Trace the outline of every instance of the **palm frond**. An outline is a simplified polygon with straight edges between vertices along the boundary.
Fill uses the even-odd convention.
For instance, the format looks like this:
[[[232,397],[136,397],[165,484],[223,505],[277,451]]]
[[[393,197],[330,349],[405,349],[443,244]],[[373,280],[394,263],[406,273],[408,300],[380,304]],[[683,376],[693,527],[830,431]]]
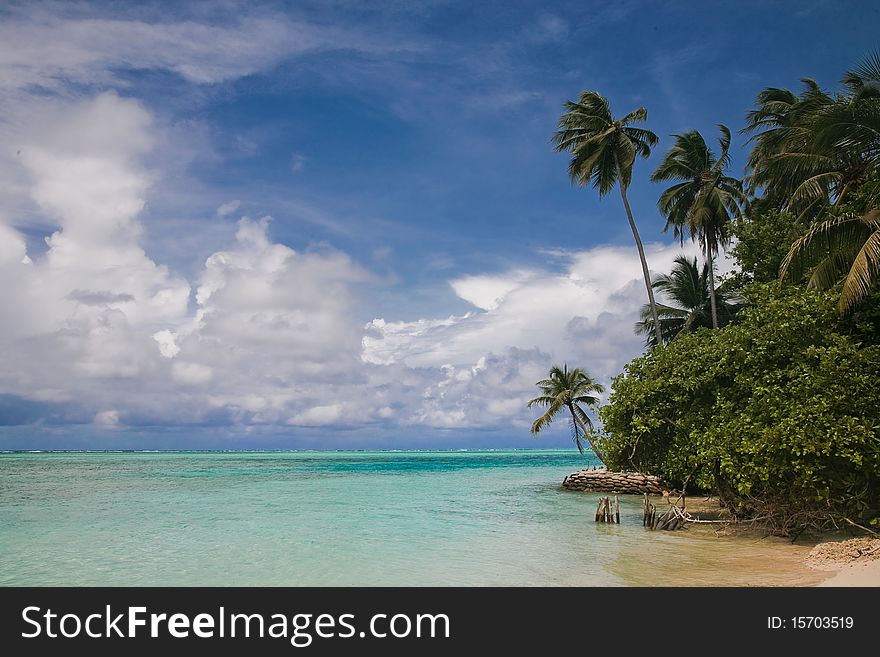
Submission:
[[[648,115],[647,108],[641,107],[632,111],[617,122],[623,126],[629,126],[629,124],[637,122],[643,122],[647,120]]]
[[[880,97],[880,50],[874,50],[861,61],[854,70],[846,73],[842,81],[850,90],[855,100],[858,101],[867,98],[875,98]]]
[[[867,297],[873,287],[880,278],[880,230],[875,230],[868,238],[858,253],[844,281],[837,309],[841,312],[846,312],[850,310]]]
[[[648,117],[645,108],[638,108],[616,122],[613,118],[607,99],[594,91],[583,91],[576,102],[568,101],[564,104],[565,111],[559,120],[557,130],[551,138],[551,142],[557,151],[571,153],[568,170],[572,182],[582,186],[590,184],[599,191],[600,196],[606,195],[618,184],[624,189],[630,185],[632,165],[637,157],[647,158],[659,138],[647,129],[632,127],[631,123],[643,121]]]
[[[795,281],[800,281],[809,269],[834,252],[854,252],[866,243],[871,234],[879,229],[872,220],[873,212],[863,217],[846,214],[826,220],[814,225],[792,245],[780,269],[780,281],[789,278]]]
[[[560,409],[551,408],[533,422],[530,430],[532,434],[536,435],[542,431],[547,426],[552,423],[554,418],[558,413]]]

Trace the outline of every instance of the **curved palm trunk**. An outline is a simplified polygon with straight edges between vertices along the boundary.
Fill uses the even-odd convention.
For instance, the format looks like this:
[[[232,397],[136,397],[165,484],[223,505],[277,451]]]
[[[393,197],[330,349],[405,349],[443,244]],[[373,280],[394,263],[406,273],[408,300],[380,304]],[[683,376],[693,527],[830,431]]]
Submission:
[[[707,245],[706,254],[708,266],[710,292],[710,302],[712,322],[713,329],[717,329],[719,326],[718,322],[717,305],[714,276],[714,262],[711,249]]]
[[[603,464],[607,466],[607,463],[603,454],[590,438],[588,430],[582,421],[577,416],[574,411],[573,407],[570,404],[568,407],[576,427],[580,427],[583,432],[584,437],[597,457]]]
[[[621,195],[638,251],[642,268],[649,301],[650,308],[655,330],[656,339],[659,346],[663,343],[659,319],[648,267],[645,256],[642,242],[629,205],[624,186],[619,185]]]

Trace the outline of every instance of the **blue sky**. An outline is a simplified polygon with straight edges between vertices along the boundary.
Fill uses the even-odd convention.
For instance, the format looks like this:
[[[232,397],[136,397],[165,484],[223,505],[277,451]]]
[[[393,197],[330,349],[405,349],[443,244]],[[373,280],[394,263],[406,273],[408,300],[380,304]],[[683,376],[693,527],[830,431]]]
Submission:
[[[590,88],[607,96],[619,116],[643,105],[661,141],[649,162],[638,162],[630,195],[654,271],[666,270],[680,248],[664,233],[655,205],[659,189],[646,180],[675,133],[694,128],[714,138],[718,122],[738,131],[757,92],[768,85],[795,88],[806,75],[833,89],[843,72],[875,46],[880,10],[869,2],[712,3],[340,2],[243,3],[6,3],[0,13],[0,231],[4,316],[0,323],[0,343],[7,356],[0,373],[0,448],[71,447],[425,447],[570,445],[564,422],[536,442],[528,433],[533,382],[554,362],[583,365],[606,383],[641,346],[630,330],[644,295],[620,199],[570,185],[565,160],[548,145],[563,102]],[[735,138],[733,172],[739,175],[744,159],[743,138]]]

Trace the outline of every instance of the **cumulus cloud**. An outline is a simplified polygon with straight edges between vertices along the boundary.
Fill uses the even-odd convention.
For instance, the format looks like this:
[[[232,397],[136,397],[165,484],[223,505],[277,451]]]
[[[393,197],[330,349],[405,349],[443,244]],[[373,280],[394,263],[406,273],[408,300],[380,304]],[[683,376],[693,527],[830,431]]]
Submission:
[[[595,356],[586,342],[578,338],[591,331],[626,336],[625,345],[614,351],[610,358],[622,359],[631,356],[639,340],[630,334],[640,306],[646,301],[640,265],[635,249],[625,246],[600,246],[589,250],[567,253],[563,271],[538,270],[532,271],[513,270],[492,275],[469,276],[451,280],[450,285],[457,295],[475,307],[473,312],[441,319],[421,319],[409,322],[388,322],[380,318],[368,323],[364,343],[364,359],[369,362],[389,364],[399,362],[412,366],[438,366],[448,363],[476,363],[479,358],[507,346],[523,349],[541,348],[557,358],[578,358],[587,363]],[[679,253],[696,253],[693,245],[648,244],[645,250],[653,271],[668,271]]]
[[[301,427],[382,425],[450,429],[528,426],[532,415],[524,405],[551,364],[565,362],[587,368],[604,383],[642,346],[630,329],[645,298],[638,257],[629,246],[606,246],[554,255],[555,268],[514,269],[452,278],[448,285],[472,309],[464,314],[436,317],[359,320],[355,309],[378,279],[343,252],[328,247],[295,249],[271,239],[271,218],[240,218],[232,243],[210,255],[190,282],[144,252],[142,213],[155,174],[143,164],[157,140],[152,114],[138,102],[107,92],[89,100],[45,108],[22,135],[20,165],[27,192],[45,220],[56,225],[43,251],[29,256],[25,237],[7,221],[0,222],[0,303],[12,310],[0,319],[0,345],[7,356],[0,366],[0,394],[78,407],[81,420],[106,429],[128,424],[223,422]],[[668,271],[680,249],[677,245],[648,244],[648,258],[655,271]],[[231,216],[239,207],[233,201],[220,209]]]
[[[640,264],[635,249],[625,246],[600,246],[588,250],[555,254],[565,259],[561,271],[516,269],[490,275],[466,276],[449,281],[457,296],[473,305],[475,310],[460,316],[390,322],[378,317],[365,325],[363,360],[388,367],[396,365],[430,374],[416,407],[410,409],[409,422],[441,427],[474,427],[496,425],[527,426],[529,415],[524,403],[535,394],[534,382],[544,376],[553,363],[584,367],[606,385],[628,360],[641,351],[642,341],[631,330],[646,299]],[[650,244],[646,246],[648,259],[654,271],[669,271],[676,255],[696,253],[694,245]]]
[[[360,327],[351,314],[354,286],[369,281],[369,274],[343,253],[328,249],[318,252],[299,252],[268,239],[269,219],[255,220],[241,219],[234,244],[231,248],[208,257],[195,294],[196,309],[192,319],[153,335],[158,353],[172,361],[172,377],[179,383],[203,388],[205,406],[231,408],[240,418],[261,422],[285,422],[298,407],[310,407],[312,396],[326,394],[337,380],[356,387],[361,343]],[[306,412],[304,419],[315,418]]]
[[[269,218],[240,220],[233,245],[208,257],[194,285],[147,256],[140,244],[144,228],[139,217],[153,176],[142,164],[155,139],[150,113],[140,104],[108,92],[93,99],[45,111],[24,135],[21,162],[29,184],[28,190],[46,220],[58,226],[46,240],[46,251],[29,259],[23,234],[7,223],[0,223],[0,303],[12,310],[0,319],[0,342],[7,357],[0,368],[0,392],[36,400],[74,402],[92,414],[95,426],[116,426],[136,417],[144,421],[197,421],[220,409],[239,422],[283,422],[298,415],[309,422],[332,420],[318,399],[325,398],[338,380],[357,387],[362,335],[361,324],[351,316],[354,288],[371,277],[345,254],[329,248],[300,252],[269,239]]]
[[[218,217],[226,217],[234,213],[240,207],[241,203],[239,199],[235,199],[223,203],[217,208],[216,213]]]
[[[288,420],[287,423],[292,425],[311,426],[323,426],[337,423],[342,418],[342,405],[338,404],[330,404],[332,405],[315,406],[297,414]]]
[[[27,18],[14,13],[0,25],[0,103],[7,110],[0,119],[0,138],[15,146],[0,153],[0,302],[7,311],[0,315],[0,397],[53,404],[66,419],[109,430],[132,424],[184,424],[213,422],[298,428],[363,426],[459,428],[527,427],[533,415],[524,406],[551,364],[564,362],[584,366],[605,383],[642,345],[630,329],[645,298],[639,262],[631,246],[607,246],[555,255],[548,267],[477,273],[450,279],[450,289],[472,308],[461,314],[376,318],[366,324],[355,308],[367,306],[379,280],[345,253],[329,247],[296,248],[273,241],[271,219],[240,217],[241,201],[232,198],[207,212],[236,232],[186,277],[168,268],[157,255],[145,252],[145,208],[164,172],[154,153],[172,142],[145,104],[115,92],[93,93],[95,86],[125,87],[124,70],[164,70],[196,85],[216,84],[271,67],[283,59],[322,49],[347,48],[374,51],[386,47],[350,32],[264,17],[243,16],[225,24],[151,23],[136,20],[59,18],[36,13]],[[285,210],[298,219],[347,234],[336,219],[292,202]],[[647,254],[654,271],[668,271],[679,247],[652,243]],[[29,250],[24,225],[45,229],[45,248]],[[541,25],[545,39],[565,31],[565,25],[549,16]],[[294,173],[303,170],[306,158],[294,153],[289,164]],[[436,261],[427,265],[439,271],[450,267]],[[373,252],[377,262],[389,255],[382,249]]]
[[[22,136],[21,161],[31,197],[46,219],[58,227],[46,240],[47,251],[32,259],[26,254],[24,236],[7,223],[2,228],[14,250],[0,262],[0,303],[16,312],[4,313],[0,335],[9,358],[0,379],[6,391],[47,399],[72,399],[81,391],[80,382],[101,379],[130,379],[141,375],[149,365],[152,353],[144,348],[142,336],[151,334],[157,325],[186,315],[190,285],[150,259],[139,245],[141,226],[137,219],[152,177],[138,162],[152,147],[149,114],[137,103],[107,92],[92,100],[60,108],[51,105],[35,116],[30,130]]]

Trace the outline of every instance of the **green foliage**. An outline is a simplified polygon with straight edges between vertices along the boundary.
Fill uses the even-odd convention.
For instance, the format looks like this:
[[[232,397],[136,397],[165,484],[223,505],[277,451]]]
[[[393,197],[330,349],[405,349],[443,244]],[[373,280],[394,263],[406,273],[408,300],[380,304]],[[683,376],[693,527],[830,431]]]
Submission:
[[[748,219],[742,218],[733,225],[733,233],[736,239],[736,244],[731,251],[747,281],[767,283],[777,280],[782,263],[788,254],[791,244],[802,236],[806,228],[793,214],[771,209]]]
[[[656,473],[677,484],[719,490],[728,505],[760,516],[774,508],[790,531],[790,519],[797,516],[802,524],[846,518],[865,523],[880,515],[880,355],[880,346],[863,346],[842,332],[831,297],[818,291],[772,284],[749,287],[750,306],[741,313],[742,322],[714,331],[701,330],[654,349],[629,363],[624,373],[615,378],[609,403],[600,410],[604,433],[599,442],[611,466]]]
[[[843,77],[843,89],[836,93],[825,92],[814,80],[804,78],[804,90],[798,95],[784,89],[767,88],[758,95],[755,109],[747,114],[747,124],[743,132],[752,133],[747,178],[751,194],[763,196],[753,204],[759,208],[785,209],[806,223],[805,232],[790,244],[790,249],[781,266],[780,276],[798,282],[807,276],[809,286],[825,290],[839,287],[838,312],[851,312],[865,302],[880,279],[880,95],[880,54],[874,52]]]

